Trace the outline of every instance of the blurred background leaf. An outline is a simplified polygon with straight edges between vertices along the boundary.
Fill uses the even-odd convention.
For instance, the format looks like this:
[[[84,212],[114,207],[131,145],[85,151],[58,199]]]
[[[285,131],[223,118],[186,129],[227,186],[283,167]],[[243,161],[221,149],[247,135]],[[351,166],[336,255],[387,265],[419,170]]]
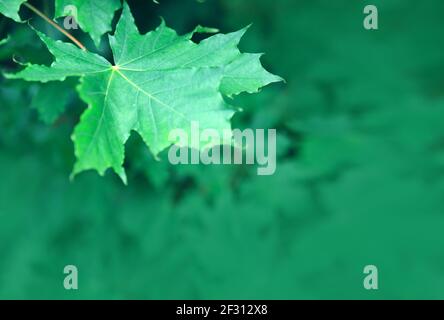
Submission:
[[[444,222],[444,72],[443,2],[372,1],[380,12],[380,31],[367,31],[362,27],[364,2],[314,0],[161,0],[158,5],[149,1],[129,0],[139,27],[144,33],[156,26],[161,16],[182,34],[199,24],[218,28],[225,33],[254,23],[241,48],[251,52],[265,52],[264,66],[287,79],[287,84],[271,86],[258,95],[237,97],[232,103],[244,111],[233,119],[237,128],[276,128],[278,133],[278,163],[276,175],[259,178],[253,166],[170,166],[165,153],[156,161],[135,134],[127,145],[130,186],[125,187],[111,174],[102,179],[94,173],[86,173],[70,183],[68,178],[74,161],[71,132],[85,106],[75,98],[75,83],[62,90],[32,86],[16,81],[1,80],[0,147],[0,298],[145,298],[149,299],[256,298],[264,299],[329,298],[444,298],[444,255],[442,251]],[[4,71],[16,68],[12,60],[48,63],[48,56],[27,25],[2,18],[0,39],[12,36],[0,49],[0,59]],[[363,287],[363,267],[370,264],[379,266],[380,290],[367,292]],[[79,267],[79,291],[63,290],[63,266],[73,264]],[[53,124],[48,126],[40,120],[36,108],[43,109]],[[45,1],[30,1],[50,14],[54,8]],[[76,36],[92,46],[88,35],[76,30]],[[40,30],[48,28],[36,18],[30,23]],[[56,90],[54,103],[45,101],[50,90]],[[103,44],[99,52],[109,56],[109,49]],[[30,16],[23,8],[20,15],[25,19]]]

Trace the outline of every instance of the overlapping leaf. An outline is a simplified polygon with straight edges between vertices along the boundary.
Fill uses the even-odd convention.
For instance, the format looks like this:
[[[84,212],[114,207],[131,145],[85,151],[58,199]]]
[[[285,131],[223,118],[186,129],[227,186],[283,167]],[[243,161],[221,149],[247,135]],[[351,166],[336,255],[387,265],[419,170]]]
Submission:
[[[50,67],[38,65],[28,65],[23,71],[8,77],[43,82],[61,80],[71,76],[81,76],[81,84],[78,89],[81,98],[89,105],[73,135],[77,160],[73,174],[90,169],[96,169],[101,175],[110,167],[126,182],[126,176],[123,168],[124,158],[124,146],[132,131],[137,131],[155,155],[175,142],[169,140],[169,133],[176,128],[191,133],[191,122],[198,122],[201,130],[210,128],[220,132],[231,128],[230,121],[233,113],[224,102],[222,95],[232,95],[244,92],[256,92],[263,86],[282,79],[265,71],[260,64],[259,55],[241,53],[237,46],[246,29],[234,33],[214,35],[198,44],[191,41],[192,33],[180,37],[163,22],[156,30],[142,36],[138,31],[128,6],[125,3],[123,12],[114,36],[109,38],[114,57],[114,65],[102,57],[79,49],[73,45],[53,40],[40,33],[39,35],[56,59]],[[207,31],[202,28],[197,28],[194,32]]]
[[[0,0],[0,13],[18,22],[22,21],[21,20],[18,14],[20,7],[26,0]]]
[[[76,14],[76,21],[82,30],[90,34],[96,45],[100,44],[101,37],[107,32],[111,31],[111,24],[116,10],[118,10],[121,6],[121,1],[119,0],[56,0],[55,2],[56,8],[55,17],[57,18],[66,16]]]

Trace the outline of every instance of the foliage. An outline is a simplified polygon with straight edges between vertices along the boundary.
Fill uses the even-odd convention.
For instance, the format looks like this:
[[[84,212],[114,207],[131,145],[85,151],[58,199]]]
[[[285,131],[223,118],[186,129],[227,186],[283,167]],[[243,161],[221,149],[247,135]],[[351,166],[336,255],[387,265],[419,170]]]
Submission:
[[[178,128],[190,133],[193,120],[200,123],[201,130],[208,128],[218,131],[222,137],[224,130],[230,130],[230,120],[233,114],[226,106],[221,94],[231,96],[244,92],[255,93],[262,87],[272,82],[277,82],[281,79],[265,71],[260,64],[260,55],[239,53],[237,46],[246,29],[229,34],[212,36],[198,44],[189,41],[195,32],[205,32],[209,29],[199,27],[193,32],[180,37],[163,23],[154,31],[142,36],[138,32],[129,8],[125,2],[122,16],[117,25],[115,34],[109,38],[114,57],[114,66],[102,57],[78,48],[71,44],[55,41],[41,33],[37,33],[55,57],[55,61],[50,67],[28,64],[25,69],[13,75],[6,75],[10,79],[23,79],[29,81],[63,81],[68,77],[79,76],[81,84],[78,89],[81,98],[89,105],[73,135],[77,159],[73,174],[90,169],[96,169],[102,176],[108,168],[112,168],[126,184],[127,178],[123,168],[124,158],[124,145],[128,139],[132,130],[138,132],[155,156],[174,142],[169,139],[169,132]]]

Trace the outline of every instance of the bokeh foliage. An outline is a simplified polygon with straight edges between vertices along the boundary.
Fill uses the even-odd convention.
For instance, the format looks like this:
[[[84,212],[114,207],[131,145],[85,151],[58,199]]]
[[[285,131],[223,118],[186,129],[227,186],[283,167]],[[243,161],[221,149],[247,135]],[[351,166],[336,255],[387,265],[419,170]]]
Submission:
[[[156,162],[135,133],[127,145],[129,186],[125,187],[111,173],[102,179],[93,172],[80,175],[72,183],[68,179],[74,160],[70,136],[84,105],[75,98],[73,83],[64,84],[63,89],[0,79],[0,298],[131,298],[166,299],[259,298],[263,299],[330,298],[444,298],[444,79],[443,1],[438,0],[416,1],[371,1],[379,7],[380,31],[366,31],[362,26],[364,1],[334,0],[180,0],[161,0],[159,6],[149,1],[129,1],[141,31],[147,31],[158,25],[160,15],[175,29],[185,33],[199,23],[229,32],[254,23],[241,45],[246,50],[267,52],[262,60],[269,70],[284,77],[288,83],[270,86],[257,96],[242,96],[231,102],[244,110],[234,118],[236,127],[274,128],[278,129],[278,166],[275,176],[258,177],[253,166],[170,166],[163,153]],[[15,70],[11,59],[47,63],[50,58],[28,26],[1,18],[1,38],[11,34],[11,41],[0,47],[0,59],[4,70]],[[69,264],[78,265],[80,291],[63,290],[63,267]],[[363,287],[363,267],[370,264],[379,266],[379,291],[366,291]],[[45,91],[54,96],[54,108],[47,116],[40,119],[37,110],[45,104]],[[58,38],[55,32],[35,18],[30,23]],[[60,116],[56,104],[67,99],[68,111]],[[30,1],[51,13],[49,1]],[[66,99],[56,98],[62,89],[70,93]],[[78,36],[88,44],[89,37],[77,31]],[[102,54],[109,54],[109,49],[103,44]],[[24,8],[21,16],[30,17]],[[51,126],[44,123],[57,118]]]

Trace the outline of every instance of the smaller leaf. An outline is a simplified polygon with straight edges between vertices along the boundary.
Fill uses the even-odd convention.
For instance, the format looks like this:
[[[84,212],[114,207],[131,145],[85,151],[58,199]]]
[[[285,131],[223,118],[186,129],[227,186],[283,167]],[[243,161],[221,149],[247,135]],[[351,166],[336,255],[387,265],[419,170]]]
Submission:
[[[103,35],[111,30],[111,24],[116,11],[121,8],[121,4],[120,0],[56,0],[55,18],[64,17],[73,14],[70,9],[74,7],[76,8],[77,22],[82,30],[89,33],[95,44],[99,46]]]
[[[20,7],[26,0],[0,0],[0,13],[18,22],[22,22],[18,14]]]

